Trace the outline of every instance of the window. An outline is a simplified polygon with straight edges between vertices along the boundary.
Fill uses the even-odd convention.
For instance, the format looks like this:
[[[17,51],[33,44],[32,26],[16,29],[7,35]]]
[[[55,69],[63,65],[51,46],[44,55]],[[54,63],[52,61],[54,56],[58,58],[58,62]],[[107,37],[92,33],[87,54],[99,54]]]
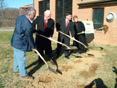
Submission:
[[[50,0],[47,0],[46,3],[46,9],[50,9]]]
[[[93,17],[94,29],[101,28],[103,24],[104,18],[104,8],[94,8],[93,11]]]
[[[72,0],[56,0],[56,21],[58,21],[60,19],[65,17],[66,12],[71,12],[72,14]]]
[[[60,7],[61,5],[61,1],[60,0],[56,1],[58,2],[57,7]]]
[[[44,11],[48,9],[50,9],[50,0],[45,0],[43,1],[39,1],[39,15],[43,15]]]

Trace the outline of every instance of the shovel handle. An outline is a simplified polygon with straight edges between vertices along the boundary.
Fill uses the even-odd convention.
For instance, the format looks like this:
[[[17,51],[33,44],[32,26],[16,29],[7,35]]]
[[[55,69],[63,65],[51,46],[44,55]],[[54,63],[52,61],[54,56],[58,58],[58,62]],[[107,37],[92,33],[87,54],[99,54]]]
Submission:
[[[37,50],[34,51],[40,56],[40,57],[44,62],[46,64],[47,68],[49,67],[46,61],[45,60]]]
[[[51,38],[50,40],[51,40],[64,46],[68,48],[66,49],[70,49],[70,47],[65,44],[55,40]]]
[[[43,37],[52,41],[60,44],[66,47],[68,48],[66,49],[70,49],[70,47],[65,44],[55,40],[51,38],[49,38],[45,36],[40,34],[39,36]]]
[[[77,40],[74,38],[73,38],[66,34],[61,31],[59,31],[60,33],[64,35],[73,40],[79,43],[85,47],[86,49],[87,47],[87,46],[81,42]]]

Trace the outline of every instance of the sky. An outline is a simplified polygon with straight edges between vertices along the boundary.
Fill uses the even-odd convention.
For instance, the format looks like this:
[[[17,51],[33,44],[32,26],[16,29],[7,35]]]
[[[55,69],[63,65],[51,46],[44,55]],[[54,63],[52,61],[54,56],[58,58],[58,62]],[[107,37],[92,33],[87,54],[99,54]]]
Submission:
[[[17,8],[27,5],[33,4],[33,0],[3,0],[7,8],[9,7],[12,8]]]

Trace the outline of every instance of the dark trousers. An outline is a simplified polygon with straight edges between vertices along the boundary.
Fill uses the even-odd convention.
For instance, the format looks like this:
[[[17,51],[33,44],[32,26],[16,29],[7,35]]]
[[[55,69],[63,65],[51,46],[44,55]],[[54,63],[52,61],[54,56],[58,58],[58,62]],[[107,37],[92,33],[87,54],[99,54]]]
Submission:
[[[38,41],[37,39],[36,44],[37,49],[42,56],[44,56],[44,50],[45,52],[45,53],[48,57],[50,60],[52,57],[52,52],[51,41],[46,39],[45,39]],[[39,62],[42,62],[41,58],[39,56],[38,58]],[[47,59],[46,58],[46,60],[47,60]]]
[[[49,57],[47,58],[52,59],[52,52],[48,52],[50,53],[46,52],[48,50],[44,50],[37,49],[42,56],[44,56],[44,51],[45,51],[45,54]],[[44,62],[42,60],[38,55],[38,61],[40,62]],[[45,58],[44,58],[44,59],[48,60]]]
[[[57,56],[59,56],[61,51],[62,51],[62,45],[61,44],[57,44]],[[68,51],[66,47],[65,46],[64,51],[65,56],[67,56],[68,58],[69,54],[69,49]],[[68,39],[67,41],[64,39],[63,38],[62,43],[63,43],[67,45],[67,46],[71,45],[69,44],[70,42]]]
[[[81,42],[85,45],[88,46],[87,40],[85,34],[81,34],[83,35],[77,35],[76,34],[75,39]],[[73,45],[77,47],[78,47],[78,51],[86,52],[87,50],[87,48],[86,48],[81,44],[75,41],[73,41]]]

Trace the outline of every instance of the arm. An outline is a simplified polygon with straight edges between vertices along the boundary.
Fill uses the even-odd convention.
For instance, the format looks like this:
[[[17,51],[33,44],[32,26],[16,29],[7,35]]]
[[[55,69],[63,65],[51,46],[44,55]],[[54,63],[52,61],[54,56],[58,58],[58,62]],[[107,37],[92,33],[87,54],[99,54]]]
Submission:
[[[33,34],[32,30],[33,32],[32,27],[26,27],[26,29],[25,33],[26,39],[29,43],[29,44],[33,50],[35,48],[33,36]]]
[[[54,20],[52,20],[52,23],[50,35],[49,37],[52,37],[54,32]]]
[[[60,22],[61,24],[60,19],[56,24],[56,29],[57,31],[61,31],[61,28],[60,30],[61,26]]]

